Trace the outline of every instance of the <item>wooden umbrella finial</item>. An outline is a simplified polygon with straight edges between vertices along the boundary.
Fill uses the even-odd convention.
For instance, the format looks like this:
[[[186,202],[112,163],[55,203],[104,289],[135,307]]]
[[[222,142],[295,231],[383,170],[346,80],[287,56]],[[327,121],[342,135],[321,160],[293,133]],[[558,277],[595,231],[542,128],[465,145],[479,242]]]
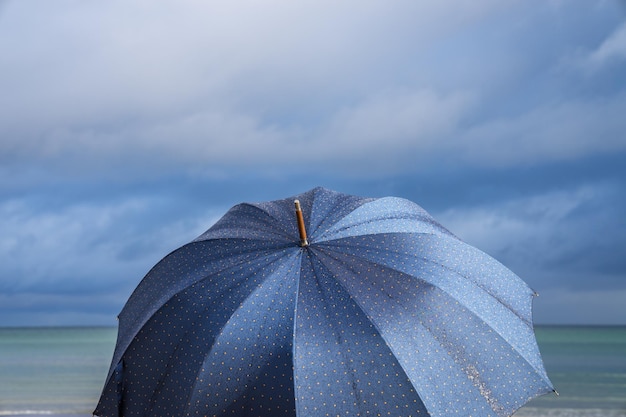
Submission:
[[[297,220],[299,233],[300,237],[300,246],[305,247],[309,245],[308,241],[302,212],[299,200],[294,200],[295,207]]]

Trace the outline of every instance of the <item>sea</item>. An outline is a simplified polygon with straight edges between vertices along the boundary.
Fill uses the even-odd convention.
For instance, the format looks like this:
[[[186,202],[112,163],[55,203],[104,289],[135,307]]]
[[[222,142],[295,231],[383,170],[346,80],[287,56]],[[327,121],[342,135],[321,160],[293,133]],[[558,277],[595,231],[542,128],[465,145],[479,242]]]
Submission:
[[[0,328],[0,416],[26,416],[81,417],[91,416],[100,395],[112,356],[116,338],[116,328],[102,327],[50,327],[46,328]],[[536,326],[536,335],[547,371],[559,394],[549,394],[533,400],[516,413],[514,417],[626,417],[626,327]]]

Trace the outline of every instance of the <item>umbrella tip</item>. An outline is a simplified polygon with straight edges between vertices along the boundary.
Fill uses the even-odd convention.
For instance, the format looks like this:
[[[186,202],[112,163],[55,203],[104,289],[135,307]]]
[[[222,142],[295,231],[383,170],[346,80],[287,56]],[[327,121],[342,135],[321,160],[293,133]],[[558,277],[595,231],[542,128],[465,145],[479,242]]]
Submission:
[[[305,247],[309,245],[306,232],[303,216],[301,208],[300,201],[296,199],[294,202],[295,207],[299,233],[300,237],[300,246]]]

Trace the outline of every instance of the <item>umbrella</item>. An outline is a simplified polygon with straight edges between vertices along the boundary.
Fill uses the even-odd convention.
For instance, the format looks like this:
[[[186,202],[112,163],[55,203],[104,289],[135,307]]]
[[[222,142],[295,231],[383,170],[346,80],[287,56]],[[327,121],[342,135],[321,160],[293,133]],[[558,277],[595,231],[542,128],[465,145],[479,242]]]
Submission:
[[[402,198],[365,198],[317,188],[292,198],[261,203],[236,205],[200,237],[167,255],[149,271],[128,300],[119,316],[118,338],[111,365],[95,416],[417,416],[508,416],[532,398],[553,391],[536,344],[531,315],[533,292],[521,279],[491,257],[458,239],[416,204]]]

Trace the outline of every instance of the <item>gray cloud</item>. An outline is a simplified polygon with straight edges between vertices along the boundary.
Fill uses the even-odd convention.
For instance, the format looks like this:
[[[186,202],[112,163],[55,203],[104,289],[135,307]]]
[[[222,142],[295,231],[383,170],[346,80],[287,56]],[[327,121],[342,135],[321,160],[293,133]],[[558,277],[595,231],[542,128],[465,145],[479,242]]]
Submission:
[[[613,184],[589,183],[570,189],[540,193],[519,198],[504,199],[473,207],[460,207],[447,210],[440,215],[442,222],[461,237],[494,256],[521,276],[538,291],[554,291],[581,292],[597,290],[626,290],[624,275],[626,264],[621,254],[613,249],[626,244],[626,236],[623,232],[626,221],[619,219],[618,213],[624,206],[623,185],[618,187]]]
[[[592,155],[597,153],[622,152],[626,149],[626,137],[620,133],[626,130],[626,121],[617,115],[626,107],[626,94],[621,93],[615,97],[592,99],[586,101],[574,100],[564,102],[544,104],[525,113],[508,118],[496,119],[467,130],[459,142],[464,158],[475,164],[479,164],[508,166],[533,162],[545,162],[563,159],[573,159]]]
[[[489,68],[513,71],[507,64],[530,58],[521,53],[513,54],[496,44],[491,51],[474,46],[475,57],[464,57],[462,48],[449,52],[447,66],[436,66],[448,78],[428,87],[421,85],[432,70],[428,60],[438,56],[435,50],[469,37],[492,46],[491,35],[479,29],[479,25],[513,17],[530,6],[488,2],[468,3],[413,4],[408,2],[335,5],[312,3],[265,6],[193,2],[155,5],[146,13],[140,3],[74,4],[70,7],[49,6],[35,12],[30,3],[10,3],[3,32],[20,38],[20,46],[1,44],[7,64],[2,84],[2,154],[5,160],[56,166],[70,155],[81,171],[88,165],[105,166],[122,158],[130,163],[141,156],[158,162],[178,166],[216,164],[228,169],[245,166],[260,169],[297,159],[311,164],[331,160],[355,159],[391,173],[410,171],[412,162],[380,164],[381,157],[402,160],[405,154],[425,161],[446,153],[460,153],[454,162],[473,165],[510,164],[624,149],[623,121],[613,116],[623,107],[624,95],[592,101],[554,102],[551,98],[507,117],[470,122],[473,115],[491,99],[490,88],[503,82],[497,71],[487,80],[479,75]],[[621,30],[615,29],[589,57],[592,61],[618,55]],[[313,105],[314,125],[292,107],[307,106],[309,100],[325,103]],[[484,62],[490,52],[502,54],[506,60],[495,63]],[[554,6],[543,6],[545,14],[555,13]]]
[[[626,60],[626,24],[622,24],[601,43],[602,44],[584,58],[583,64],[589,69],[596,70],[611,63],[611,61],[620,61],[622,62]]]
[[[160,257],[206,230],[232,203],[282,198],[319,184],[360,195],[401,195],[430,208],[455,233],[501,260],[545,295],[564,311],[538,304],[539,318],[563,318],[586,293],[597,306],[609,291],[624,291],[624,265],[618,250],[625,244],[623,221],[626,140],[624,24],[618,2],[498,2],[490,0],[467,2],[341,2],[319,1],[259,3],[184,0],[151,4],[136,1],[78,2],[2,2],[0,30],[0,286],[6,323],[72,322],[72,311],[87,311],[95,299],[110,306],[85,312],[85,321],[103,322],[113,317],[136,283]],[[594,311],[594,322],[605,320],[624,308],[613,302],[610,312]]]

